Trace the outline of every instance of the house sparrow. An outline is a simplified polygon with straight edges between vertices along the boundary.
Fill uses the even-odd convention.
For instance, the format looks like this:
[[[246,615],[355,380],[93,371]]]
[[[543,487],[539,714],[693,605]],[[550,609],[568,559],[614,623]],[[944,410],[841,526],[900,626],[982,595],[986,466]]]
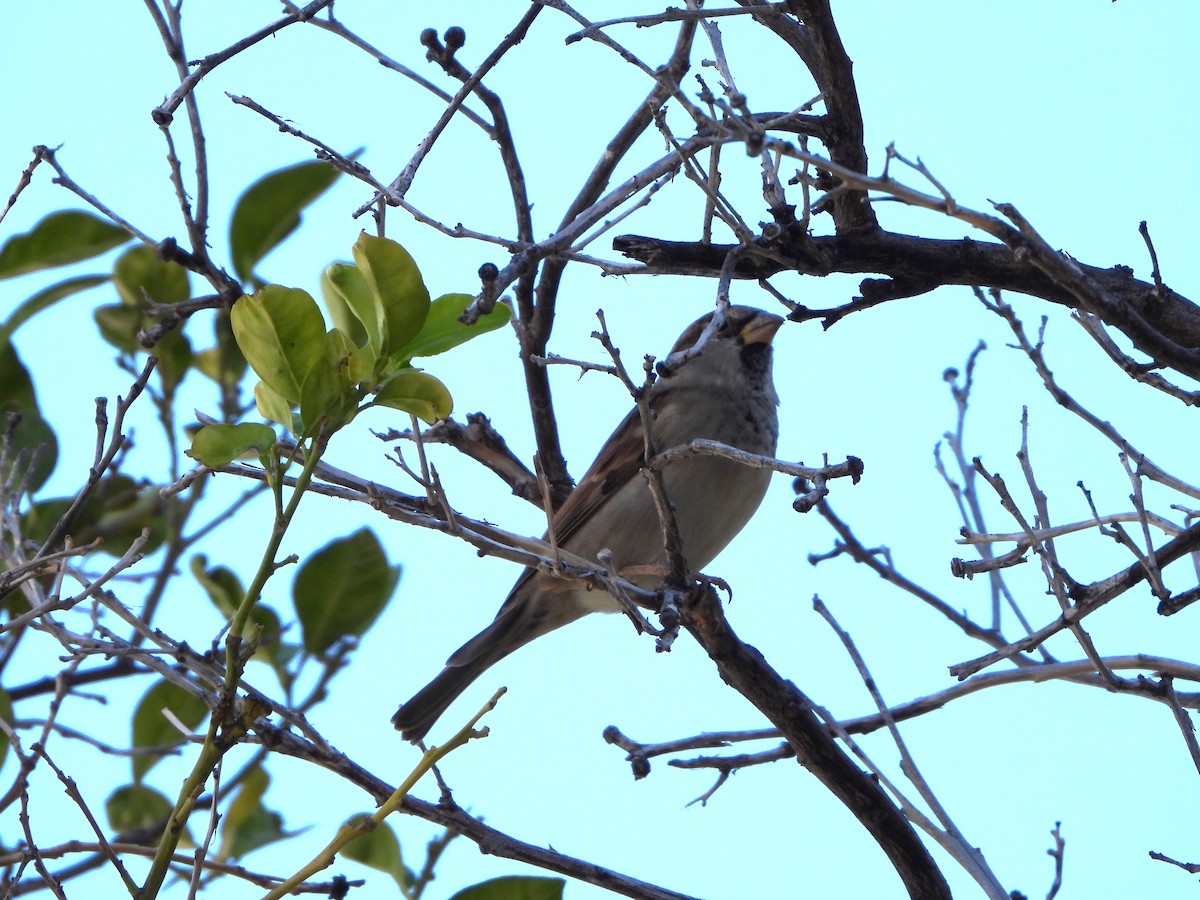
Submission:
[[[750,307],[731,306],[696,356],[689,354],[713,319],[713,312],[693,323],[676,342],[648,396],[660,451],[698,439],[714,440],[755,454],[774,455],[778,435],[777,396],[773,385],[771,341],[784,319]],[[662,530],[649,487],[641,473],[645,448],[642,421],[636,408],[627,415],[601,449],[595,461],[553,517],[551,526],[560,547],[591,561],[605,548],[611,550],[613,570],[640,586],[653,590],[667,573]],[[620,611],[620,603],[606,592],[529,568],[520,576],[493,622],[451,656],[440,674],[399,709],[391,721],[407,741],[419,741],[454,700],[489,667],[528,642],[589,613]],[[736,536],[757,509],[767,489],[771,472],[707,454],[678,459],[663,470],[664,489],[674,508],[685,557],[693,569],[701,570]]]

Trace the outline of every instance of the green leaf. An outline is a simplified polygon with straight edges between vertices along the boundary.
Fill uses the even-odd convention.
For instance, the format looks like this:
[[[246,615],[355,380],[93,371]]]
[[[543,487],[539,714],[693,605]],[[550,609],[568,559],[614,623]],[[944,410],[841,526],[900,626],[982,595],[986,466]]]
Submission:
[[[255,385],[254,392],[257,410],[264,418],[281,424],[293,434],[297,434],[302,430],[292,411],[292,405],[288,400],[268,386],[265,382],[260,381]]]
[[[447,418],[453,410],[453,400],[449,391],[442,382],[433,376],[416,369],[409,368],[395,373],[379,390],[372,404],[396,409],[412,414],[429,424]]]
[[[338,171],[324,162],[308,161],[269,173],[249,187],[237,200],[230,224],[230,244],[235,272],[243,282],[249,282],[258,263],[299,226],[303,209],[311,203],[337,179]]]
[[[142,550],[143,555],[153,553],[162,543],[166,535],[169,507],[179,504],[177,499],[162,497],[157,487],[117,473],[108,475],[99,482],[72,531],[77,543],[89,542],[98,538],[102,540],[101,552],[117,557],[123,554],[144,529],[149,530],[149,540]]]
[[[132,355],[143,350],[137,337],[145,317],[141,310],[119,303],[98,306],[93,311],[93,318],[99,329],[102,338],[108,343],[122,353]]]
[[[10,698],[7,692],[2,688],[0,688],[0,718],[9,725],[12,726],[14,722],[14,715]],[[10,748],[10,741],[5,737],[0,740],[0,768],[2,768],[4,760]],[[12,593],[20,593],[18,590]]]
[[[353,264],[333,263],[323,273],[321,279],[322,292],[335,328],[345,333],[356,347],[372,346],[373,350],[378,351],[382,310],[376,308],[374,299],[361,273]],[[368,335],[368,327],[363,323],[369,323],[373,335]]]
[[[154,346],[152,352],[158,361],[155,371],[161,381],[167,400],[171,399],[176,389],[191,368],[194,360],[194,355],[189,339],[177,328],[164,334]]]
[[[349,842],[343,849],[340,855],[346,858],[391,875],[403,891],[414,879],[411,871],[403,864],[400,845],[394,831],[385,821],[369,832]],[[355,816],[346,822],[347,826],[354,824]]]
[[[144,529],[149,529],[149,541],[142,550],[144,554],[152,553],[163,541],[167,526],[169,507],[179,501],[162,498],[155,486],[142,483],[120,473],[110,473],[100,480],[74,520],[69,533],[77,546],[99,539],[103,541],[100,552],[115,556],[123,554]],[[71,505],[74,498],[56,498],[38,502],[32,505],[23,519],[23,528],[28,539],[43,540]]]
[[[310,369],[301,390],[300,412],[304,433],[315,434],[319,428],[327,437],[346,425],[355,417],[362,394],[356,387],[361,371],[361,361],[356,350],[344,333],[335,328],[326,333],[325,354]]]
[[[130,240],[130,236],[125,230],[86,212],[75,210],[53,212],[45,217],[29,232],[11,237],[0,249],[0,279],[13,277],[35,271],[67,265],[97,256]]]
[[[355,265],[336,263],[327,268],[321,280],[327,297],[331,295],[336,296],[335,304],[340,302],[358,322],[366,338],[365,344],[356,342],[357,346],[368,348],[371,355],[371,366],[374,370],[374,361],[379,359],[384,344],[384,314],[382,302],[372,290],[364,275]],[[356,333],[352,325],[347,334],[353,340]]]
[[[220,361],[221,383],[228,384],[238,384],[249,366],[246,359],[238,345],[232,328],[231,313],[227,308],[217,311],[214,323],[214,333]]]
[[[46,500],[41,500],[31,504],[21,519],[21,531],[27,540],[35,542],[42,542],[46,539],[57,522],[72,504],[74,498],[55,498]]]
[[[62,299],[105,283],[109,281],[109,275],[88,275],[65,280],[40,291],[19,305],[0,327],[0,342],[7,341],[19,326],[37,314],[52,306]]]
[[[229,568],[222,566],[209,568],[205,554],[197,554],[189,561],[189,569],[220,613],[226,617],[232,617],[245,595],[245,590],[236,574]]]
[[[389,565],[382,546],[370,530],[362,529],[348,537],[331,542],[312,556],[298,571],[293,586],[293,600],[301,626],[305,650],[312,655],[323,653],[344,637],[362,635],[376,619],[392,595],[400,576],[400,567]]]
[[[54,469],[58,453],[58,441],[53,431],[41,415],[32,379],[10,341],[0,341],[0,428],[4,427],[5,413],[18,413],[22,418],[15,431],[10,452],[10,466],[19,462],[28,469],[20,475],[28,479],[26,487],[33,492],[45,483]],[[33,466],[28,468],[32,460]]]
[[[469,887],[455,894],[450,900],[562,900],[565,879],[524,876],[509,876],[494,879]]]
[[[219,858],[224,859],[237,859],[258,848],[287,837],[288,833],[283,828],[283,819],[279,814],[266,808],[261,801],[271,780],[262,767],[255,767],[246,777],[222,819]]]
[[[236,574],[231,570],[222,566],[207,568],[207,556],[198,554],[193,556],[189,564],[191,572],[220,613],[227,618],[231,618],[245,596],[245,590]],[[242,637],[247,640],[256,635],[258,643],[253,658],[270,664],[282,681],[288,677],[278,658],[281,647],[282,626],[278,616],[272,609],[260,603],[254,606]]]
[[[369,351],[360,350],[342,330],[334,328],[326,333],[325,353],[326,361],[330,364],[337,375],[339,382],[348,388],[356,386],[369,376],[364,360]]]
[[[232,330],[230,311],[224,309],[218,310],[214,324],[216,345],[196,354],[195,365],[202,373],[220,385],[231,386],[239,384],[247,368],[247,361],[238,346]]]
[[[379,359],[386,360],[412,340],[421,330],[429,311],[430,299],[415,261],[401,245],[386,238],[372,236],[362,231],[352,250],[353,256],[372,293],[382,309],[382,344],[377,355]]]
[[[21,466],[14,481],[25,478],[24,488],[32,493],[40,489],[47,481],[55,468],[58,456],[58,440],[49,423],[36,412],[21,412],[22,417],[14,432],[9,448],[11,467],[19,462]],[[0,382],[0,393],[4,392],[1,380]]]
[[[233,305],[231,322],[238,345],[252,368],[267,385],[292,403],[298,403],[301,396],[301,386],[312,365],[323,356],[326,328],[317,304],[306,291],[269,284],[251,296],[242,297]]]
[[[113,270],[113,280],[119,296],[126,305],[146,311],[150,302],[164,305],[182,302],[191,296],[188,271],[176,263],[163,260],[158,256],[157,249],[151,246],[141,245],[126,250],[115,262]]]
[[[168,709],[186,728],[194,730],[208,715],[208,707],[202,700],[180,686],[165,680],[160,680],[145,693],[136,707],[132,722],[132,745],[135,749],[165,746],[172,747],[184,744],[187,739],[163,712]],[[131,757],[134,781],[140,783],[145,774],[162,758],[159,754],[145,753]]]
[[[311,367],[301,388],[300,409],[300,419],[304,435],[315,435],[319,429],[328,435],[336,431],[339,426],[339,411],[346,392],[331,364],[323,357]]]
[[[108,798],[105,805],[107,817],[111,828],[120,835],[157,827],[161,831],[172,811],[173,805],[166,797],[157,791],[140,784],[130,784],[117,789]],[[157,844],[157,835],[144,837],[142,845],[151,846]]]
[[[38,407],[35,390],[30,376],[11,342],[5,341],[0,344],[0,411],[13,411],[24,412],[37,411]]]
[[[215,468],[227,465],[235,459],[244,458],[246,454],[253,454],[253,458],[260,458],[273,452],[276,441],[275,431],[268,426],[257,423],[241,423],[236,425],[218,424],[204,426],[195,434],[188,455],[204,465]]]
[[[475,298],[469,294],[447,294],[433,301],[424,325],[419,333],[396,354],[407,359],[430,356],[442,353],[480,335],[503,327],[511,317],[511,309],[506,305],[498,302],[490,313],[479,318],[474,325],[467,326],[457,320]]]

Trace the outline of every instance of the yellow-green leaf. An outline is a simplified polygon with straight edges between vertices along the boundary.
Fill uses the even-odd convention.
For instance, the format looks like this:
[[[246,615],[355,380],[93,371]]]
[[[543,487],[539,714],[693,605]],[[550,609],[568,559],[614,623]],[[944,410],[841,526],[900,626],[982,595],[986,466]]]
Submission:
[[[330,333],[329,350],[310,369],[301,390],[300,416],[304,434],[316,434],[318,429],[327,436],[332,434],[352,420],[357,412],[360,394],[348,380],[350,363],[343,357],[332,358],[342,349],[341,342],[346,338],[334,328]]]
[[[368,286],[382,308],[382,344],[378,357],[384,360],[403,347],[419,333],[426,319],[430,304],[429,295],[415,261],[401,245],[389,239],[370,235],[363,231],[352,249],[354,259]]]
[[[349,842],[342,850],[341,855],[346,858],[391,875],[402,890],[412,883],[412,874],[403,863],[400,845],[394,831],[387,822],[383,822],[373,829]],[[353,825],[357,816],[346,821],[344,827]]]
[[[300,430],[290,402],[264,382],[260,381],[255,385],[254,393],[257,409],[264,418],[282,425],[295,435]]]
[[[239,347],[258,376],[279,394],[293,403],[299,402],[301,386],[311,367],[324,354],[325,324],[317,304],[306,291],[269,284],[251,296],[241,298],[234,304],[231,314],[232,327]]]
[[[195,434],[188,455],[204,465],[215,468],[227,465],[237,458],[259,458],[271,452],[276,442],[276,433],[268,426],[257,423],[241,423],[237,424],[215,424],[202,427]]]
[[[427,319],[420,331],[397,355],[407,359],[436,355],[451,349],[477,336],[503,327],[511,319],[511,309],[506,305],[498,302],[492,311],[469,326],[457,321],[475,298],[466,294],[446,294],[432,301]]]
[[[428,424],[447,418],[452,411],[453,401],[449,391],[440,380],[416,369],[408,368],[393,375],[379,390],[373,404],[401,410],[416,416]]]
[[[255,849],[288,836],[283,827],[283,819],[279,814],[266,808],[262,800],[270,781],[268,774],[260,767],[256,767],[247,775],[222,819],[219,859],[237,859]]]
[[[335,263],[329,266],[322,275],[321,282],[322,292],[334,326],[345,333],[357,347],[371,346],[377,353],[380,343],[382,314],[361,273],[353,264]]]
[[[356,386],[370,375],[364,364],[364,352],[354,345],[348,335],[337,327],[326,333],[325,353],[326,359],[333,368],[341,382],[347,387]]]

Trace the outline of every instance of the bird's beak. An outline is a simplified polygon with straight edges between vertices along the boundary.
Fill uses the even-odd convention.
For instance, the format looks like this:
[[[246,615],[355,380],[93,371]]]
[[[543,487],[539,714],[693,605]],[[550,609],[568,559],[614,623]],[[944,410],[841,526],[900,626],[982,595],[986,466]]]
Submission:
[[[759,344],[770,344],[784,321],[782,317],[764,312],[760,312],[756,315],[743,326],[739,335],[745,346]]]

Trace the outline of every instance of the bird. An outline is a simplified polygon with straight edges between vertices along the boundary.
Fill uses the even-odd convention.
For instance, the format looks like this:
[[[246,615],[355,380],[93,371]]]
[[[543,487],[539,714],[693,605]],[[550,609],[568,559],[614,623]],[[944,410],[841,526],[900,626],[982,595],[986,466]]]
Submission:
[[[747,306],[731,305],[706,314],[686,329],[658,368],[659,376],[646,394],[659,452],[701,438],[715,441],[755,454],[774,457],[778,436],[778,398],[772,378],[772,341],[784,320],[779,316]],[[636,405],[603,445],[593,463],[550,520],[558,546],[590,561],[606,549],[612,552],[610,568],[640,587],[655,589],[667,574],[663,532],[649,485],[641,473],[646,461],[642,417]],[[591,613],[621,611],[621,604],[605,591],[529,567],[520,576],[493,621],[449,657],[442,672],[398,709],[391,722],[406,741],[419,742],[456,698],[488,668],[532,640]],[[686,561],[694,571],[701,571],[740,532],[758,508],[768,488],[770,471],[711,455],[692,455],[679,458],[662,469],[665,492],[673,508]]]

